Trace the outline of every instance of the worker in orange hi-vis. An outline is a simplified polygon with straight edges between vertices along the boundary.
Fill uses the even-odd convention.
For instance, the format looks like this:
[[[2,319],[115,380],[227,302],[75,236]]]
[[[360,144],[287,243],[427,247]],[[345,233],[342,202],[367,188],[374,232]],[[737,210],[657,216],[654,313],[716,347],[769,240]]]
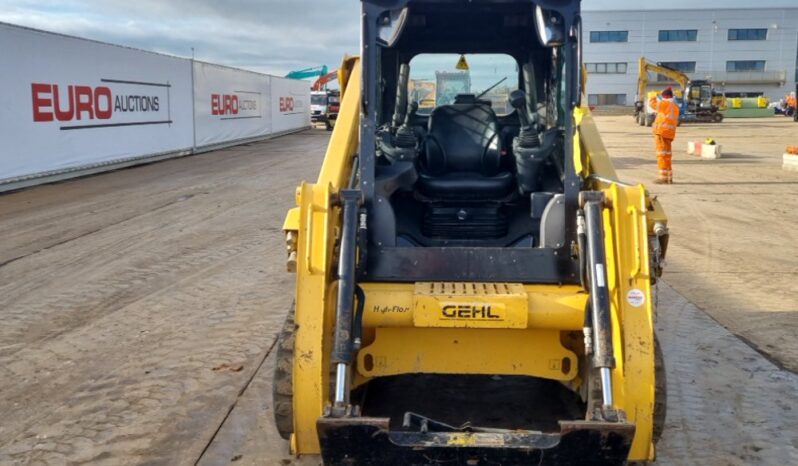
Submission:
[[[787,94],[785,101],[786,105],[785,114],[791,117],[798,108],[798,98],[797,100],[795,92],[791,92],[788,96]]]
[[[675,137],[680,113],[678,105],[674,102],[672,89],[668,86],[661,94],[659,99],[655,96],[650,99],[649,104],[657,113],[656,119],[653,125],[653,130],[657,155],[659,175],[655,181],[658,184],[672,184],[673,180],[672,169],[672,142]]]

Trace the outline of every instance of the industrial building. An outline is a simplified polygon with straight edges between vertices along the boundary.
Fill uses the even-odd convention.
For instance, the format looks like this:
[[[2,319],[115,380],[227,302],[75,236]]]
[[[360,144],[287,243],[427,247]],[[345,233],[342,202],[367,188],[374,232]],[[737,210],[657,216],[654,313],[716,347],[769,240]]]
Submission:
[[[642,10],[590,10],[586,7],[583,15],[584,61],[589,72],[588,95],[590,105],[634,105],[638,75],[638,59],[644,55],[649,61],[661,63],[685,72],[693,79],[707,79],[728,96],[766,96],[776,101],[795,88],[798,74],[798,8],[768,8],[765,0],[762,8],[704,9],[699,6],[694,9]],[[650,81],[653,89],[675,84],[660,76]]]

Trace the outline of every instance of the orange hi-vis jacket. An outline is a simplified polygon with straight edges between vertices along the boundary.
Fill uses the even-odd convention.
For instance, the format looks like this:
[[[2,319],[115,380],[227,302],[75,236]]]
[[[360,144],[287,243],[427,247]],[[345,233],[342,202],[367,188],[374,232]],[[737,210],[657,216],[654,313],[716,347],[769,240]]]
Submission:
[[[796,107],[796,97],[792,96],[788,96],[786,100],[786,102],[787,106],[792,107]]]
[[[663,99],[658,101],[656,97],[652,97],[648,104],[657,111],[657,116],[653,126],[653,133],[667,139],[674,139],[676,134],[676,129],[679,119],[679,106],[671,99]]]

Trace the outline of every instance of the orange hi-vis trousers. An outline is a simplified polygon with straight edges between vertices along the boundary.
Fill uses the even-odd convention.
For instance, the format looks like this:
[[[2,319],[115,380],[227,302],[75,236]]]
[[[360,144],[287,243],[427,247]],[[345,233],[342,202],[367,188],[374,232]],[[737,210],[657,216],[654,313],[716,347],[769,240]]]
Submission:
[[[659,178],[662,180],[672,180],[672,139],[668,139],[658,135],[654,135],[659,173]]]

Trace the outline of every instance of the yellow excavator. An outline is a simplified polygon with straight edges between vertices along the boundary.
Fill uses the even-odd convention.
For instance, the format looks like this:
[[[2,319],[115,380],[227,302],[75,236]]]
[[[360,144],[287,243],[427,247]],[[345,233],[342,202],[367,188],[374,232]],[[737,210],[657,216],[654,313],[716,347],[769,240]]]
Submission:
[[[705,80],[691,80],[684,72],[658,63],[649,62],[645,57],[640,57],[638,66],[639,70],[637,96],[635,104],[635,121],[641,126],[652,126],[656,116],[656,111],[649,104],[649,98],[656,96],[656,92],[648,90],[649,78],[649,73],[656,73],[672,80],[678,84],[680,88],[677,92],[677,103],[680,109],[680,122],[708,122],[719,123],[723,121],[723,116],[721,112],[725,107],[725,100],[723,96],[717,93],[710,82]]]
[[[300,185],[284,224],[288,270],[296,274],[295,304],[289,311],[278,343],[274,379],[275,425],[295,455],[320,454],[325,465],[611,465],[652,461],[665,416],[664,368],[655,335],[652,287],[660,275],[668,243],[667,219],[660,204],[642,186],[620,182],[585,102],[581,62],[580,0],[362,0],[361,56],[345,59],[340,69],[341,107],[317,181]],[[423,109],[408,96],[408,81],[461,67],[467,62],[472,79],[469,92],[437,100],[433,109]],[[494,107],[492,97],[509,95],[508,104]],[[507,70],[494,83],[496,69]]]

